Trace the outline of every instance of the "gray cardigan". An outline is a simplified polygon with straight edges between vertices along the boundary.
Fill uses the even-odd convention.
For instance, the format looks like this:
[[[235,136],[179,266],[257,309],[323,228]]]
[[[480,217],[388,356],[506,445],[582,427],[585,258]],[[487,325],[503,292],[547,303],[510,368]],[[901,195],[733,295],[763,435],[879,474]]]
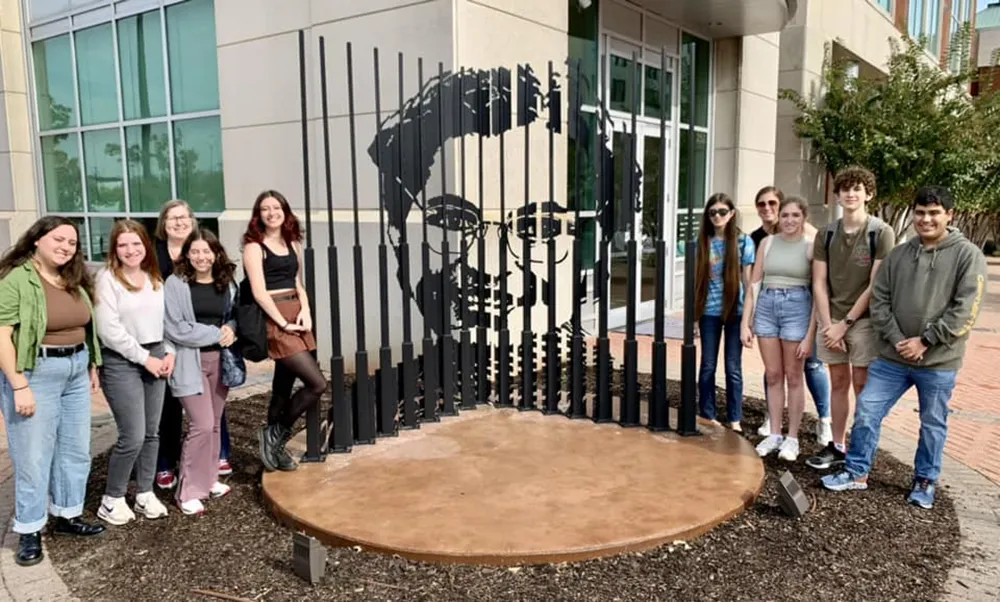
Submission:
[[[221,336],[221,329],[214,326],[197,323],[188,282],[176,275],[170,275],[164,285],[164,338],[176,348],[175,367],[168,381],[172,394],[178,398],[203,394],[203,382],[200,358],[200,348],[218,343]],[[237,290],[235,284],[230,284],[229,308],[234,307]],[[227,325],[236,330],[236,320],[231,320]]]

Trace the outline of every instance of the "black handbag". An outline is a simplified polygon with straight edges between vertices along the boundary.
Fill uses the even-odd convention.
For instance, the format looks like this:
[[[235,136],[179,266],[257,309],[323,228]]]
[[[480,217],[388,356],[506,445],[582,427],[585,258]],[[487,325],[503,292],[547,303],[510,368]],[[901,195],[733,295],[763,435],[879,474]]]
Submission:
[[[229,347],[222,347],[220,354],[221,381],[224,386],[231,388],[242,386],[246,382],[247,370],[241,349],[239,344],[235,344]],[[231,300],[227,300],[225,313],[223,321],[227,323],[233,319],[235,309],[233,306]]]
[[[249,278],[244,278],[239,287],[238,300],[235,311],[238,341],[243,358],[252,362],[259,362],[268,359],[268,349],[266,327],[267,316],[254,299],[250,285]]]

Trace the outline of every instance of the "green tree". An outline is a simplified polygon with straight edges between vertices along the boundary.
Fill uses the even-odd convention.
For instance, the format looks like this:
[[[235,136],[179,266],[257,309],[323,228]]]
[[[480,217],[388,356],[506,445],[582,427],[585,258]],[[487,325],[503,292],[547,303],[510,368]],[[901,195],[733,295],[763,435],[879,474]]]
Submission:
[[[892,49],[885,76],[850,78],[846,61],[833,60],[828,47],[823,76],[824,93],[807,98],[791,90],[780,90],[780,96],[792,102],[802,113],[795,123],[798,136],[810,142],[812,153],[832,173],[854,163],[871,169],[878,177],[878,194],[872,207],[901,234],[910,224],[910,205],[916,189],[931,183],[949,187],[956,194],[960,226],[980,244],[995,233],[1000,185],[1000,147],[997,143],[1000,120],[1000,95],[990,94],[973,100],[967,93],[976,73],[968,67],[970,31],[967,26],[954,43],[957,56],[945,58],[957,71],[944,70],[929,61],[920,41],[905,39],[902,45],[890,39]]]

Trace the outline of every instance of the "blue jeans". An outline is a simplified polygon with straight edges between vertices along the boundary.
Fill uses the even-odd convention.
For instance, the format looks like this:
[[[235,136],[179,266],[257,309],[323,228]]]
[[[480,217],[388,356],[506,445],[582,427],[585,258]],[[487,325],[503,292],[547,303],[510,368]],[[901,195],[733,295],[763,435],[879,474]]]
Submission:
[[[65,518],[74,518],[82,514],[91,461],[90,451],[91,407],[89,368],[89,352],[85,349],[70,357],[54,358],[39,357],[33,370],[25,371],[36,405],[34,416],[26,417],[16,413],[11,384],[4,376],[0,390],[0,406],[6,423],[10,456],[15,476],[15,510],[14,533],[28,534],[40,531],[47,523],[47,514]]]
[[[724,324],[720,316],[703,316],[699,321],[701,345],[701,355],[698,379],[699,387],[699,409],[701,417],[711,420],[716,420],[716,371],[721,342],[724,336],[724,347],[727,407],[727,422],[739,422],[742,418],[743,383],[742,378],[742,355],[743,347],[740,338],[741,315],[734,315]]]
[[[947,434],[948,405],[956,382],[957,372],[953,371],[910,367],[880,359],[869,364],[866,384],[858,400],[846,462],[846,470],[857,478],[867,475],[871,469],[880,436],[881,423],[905,392],[915,385],[918,393],[921,428],[914,464],[916,477],[936,482],[940,476],[943,452]]]
[[[818,359],[814,345],[812,355],[804,361],[804,372],[806,385],[815,403],[818,417],[822,419],[830,417],[830,401],[831,387],[829,375],[822,361]],[[765,401],[767,398],[767,385],[765,376],[764,383]]]

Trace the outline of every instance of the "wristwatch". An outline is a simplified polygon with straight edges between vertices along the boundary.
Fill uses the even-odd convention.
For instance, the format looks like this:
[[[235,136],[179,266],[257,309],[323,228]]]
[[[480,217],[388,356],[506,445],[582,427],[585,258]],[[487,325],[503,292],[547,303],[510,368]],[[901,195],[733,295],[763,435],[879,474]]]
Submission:
[[[920,342],[926,347],[928,348],[932,347],[932,343],[931,342],[927,337],[926,335],[922,335],[920,338]]]
[[[855,324],[855,320],[849,317],[845,317],[844,322],[848,328]]]

